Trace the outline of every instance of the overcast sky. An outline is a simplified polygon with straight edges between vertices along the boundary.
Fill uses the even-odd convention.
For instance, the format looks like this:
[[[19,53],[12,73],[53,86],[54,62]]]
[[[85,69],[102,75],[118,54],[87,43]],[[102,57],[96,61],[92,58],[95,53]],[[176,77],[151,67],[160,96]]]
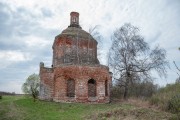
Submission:
[[[35,73],[39,74],[39,64],[42,60],[45,64],[45,66],[51,66],[52,62],[52,46],[55,36],[57,35],[70,24],[70,12],[75,11],[80,13],[80,24],[83,29],[87,31],[92,26],[99,25],[99,31],[103,37],[103,48],[101,49],[103,53],[100,60],[102,64],[106,64],[106,55],[111,43],[111,36],[114,30],[120,27],[125,23],[129,23],[140,28],[140,33],[152,48],[157,45],[167,50],[167,59],[169,60],[171,69],[168,69],[168,78],[157,78],[154,82],[162,86],[166,85],[168,83],[173,83],[177,77],[176,70],[172,62],[175,61],[180,68],[180,51],[178,51],[178,47],[180,47],[180,0],[108,0],[37,0],[0,0],[0,91],[4,91],[21,93],[21,86],[25,80],[30,74]]]

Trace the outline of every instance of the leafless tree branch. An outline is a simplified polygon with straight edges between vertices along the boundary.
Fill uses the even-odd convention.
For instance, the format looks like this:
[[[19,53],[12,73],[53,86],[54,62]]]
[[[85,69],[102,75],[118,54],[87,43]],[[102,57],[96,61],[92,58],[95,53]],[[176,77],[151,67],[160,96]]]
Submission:
[[[180,71],[180,70],[176,64],[174,60],[173,62],[177,70]]]

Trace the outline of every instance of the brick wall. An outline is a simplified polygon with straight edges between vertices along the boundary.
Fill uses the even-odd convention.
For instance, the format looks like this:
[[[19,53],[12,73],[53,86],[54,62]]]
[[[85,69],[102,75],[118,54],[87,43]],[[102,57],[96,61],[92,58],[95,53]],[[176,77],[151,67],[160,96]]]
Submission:
[[[53,68],[48,68],[44,67],[44,64],[40,66],[40,81],[41,79],[40,84],[40,99],[52,100],[53,99],[53,95],[54,91],[53,93],[54,87],[54,77]]]
[[[111,79],[109,75],[108,69],[106,66],[98,65],[94,66],[74,65],[65,65],[67,66],[63,66],[55,68],[49,69],[50,68],[41,67],[40,74],[42,80],[41,81],[41,86],[42,84],[41,91],[41,99],[45,99],[49,100],[53,99],[54,101],[61,102],[109,102],[109,93],[107,97],[105,93],[106,92],[105,87],[106,89],[105,84],[107,80],[107,90],[108,94],[110,90]],[[68,84],[68,80],[74,80],[75,86],[73,87],[75,87],[74,91],[75,95],[74,97],[70,96],[68,96],[68,87],[67,89]],[[95,86],[92,86],[92,84],[88,84],[88,81],[92,79],[95,81]],[[93,93],[88,93],[93,90],[94,92],[94,88],[96,93],[95,96],[89,95]]]

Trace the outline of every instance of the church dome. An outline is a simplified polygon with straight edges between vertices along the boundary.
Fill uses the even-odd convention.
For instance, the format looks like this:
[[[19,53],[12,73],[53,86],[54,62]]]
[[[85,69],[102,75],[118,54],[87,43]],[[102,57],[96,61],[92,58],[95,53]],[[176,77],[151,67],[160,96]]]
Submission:
[[[87,32],[82,29],[79,24],[79,13],[75,12],[71,12],[70,26],[69,26],[64,30],[63,30],[61,34],[57,35],[55,38],[53,46],[53,66],[58,66],[64,64],[99,64],[99,62],[97,58],[97,41]]]
[[[95,39],[89,34],[89,33],[78,27],[73,27],[69,26],[69,27],[62,31],[63,32],[59,35],[66,36],[64,35],[69,36],[74,36],[82,38],[84,38],[84,40],[90,40],[88,39],[93,40]]]

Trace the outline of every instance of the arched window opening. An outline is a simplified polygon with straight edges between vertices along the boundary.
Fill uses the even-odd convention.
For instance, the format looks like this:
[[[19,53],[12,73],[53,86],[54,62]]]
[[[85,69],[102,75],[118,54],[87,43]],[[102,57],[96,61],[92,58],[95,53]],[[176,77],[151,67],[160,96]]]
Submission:
[[[74,97],[75,95],[75,81],[73,79],[69,79],[68,81],[67,79],[67,96],[70,97]]]
[[[105,96],[108,96],[108,82],[109,81],[105,80]]]
[[[94,79],[90,79],[88,82],[88,96],[91,97],[95,97],[96,95],[96,81]]]

